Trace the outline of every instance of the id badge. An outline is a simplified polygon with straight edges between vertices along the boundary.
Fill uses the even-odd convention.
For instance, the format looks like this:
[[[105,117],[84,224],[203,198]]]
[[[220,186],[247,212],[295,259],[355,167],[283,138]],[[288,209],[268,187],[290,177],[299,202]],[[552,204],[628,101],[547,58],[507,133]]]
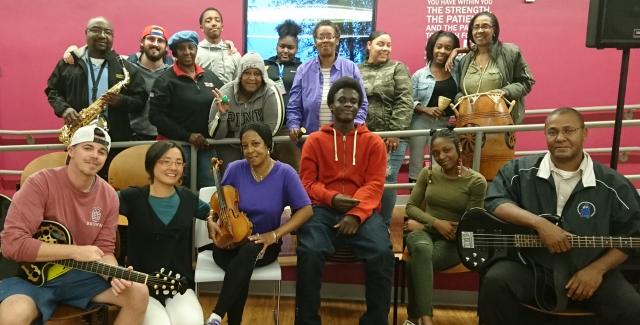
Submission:
[[[285,95],[287,93],[282,79],[281,78],[274,82],[277,89],[280,93],[281,95]]]

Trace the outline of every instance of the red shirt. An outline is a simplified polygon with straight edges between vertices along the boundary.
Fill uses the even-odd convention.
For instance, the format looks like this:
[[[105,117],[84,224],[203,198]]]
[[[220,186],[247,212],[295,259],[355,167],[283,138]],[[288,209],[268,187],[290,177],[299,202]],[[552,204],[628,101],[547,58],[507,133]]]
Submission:
[[[2,254],[6,257],[19,262],[34,262],[42,242],[31,237],[38,229],[41,222],[46,219],[61,223],[70,231],[75,245],[94,245],[98,247],[106,254],[113,254],[115,247],[116,232],[118,220],[119,202],[116,193],[110,185],[98,176],[92,189],[87,193],[81,191],[73,186],[67,175],[67,166],[43,170],[29,177],[18,192],[14,196],[8,211],[3,231],[1,235]]]

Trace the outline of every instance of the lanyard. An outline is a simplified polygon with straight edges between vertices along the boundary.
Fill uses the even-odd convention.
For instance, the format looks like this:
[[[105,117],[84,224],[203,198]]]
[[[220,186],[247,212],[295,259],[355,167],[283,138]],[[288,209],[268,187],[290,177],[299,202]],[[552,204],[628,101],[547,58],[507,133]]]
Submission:
[[[284,65],[282,64],[277,63],[279,72],[279,78],[282,79],[284,74]]]
[[[104,59],[97,76],[97,78],[95,77],[94,72],[94,67],[90,57],[87,54],[87,61],[89,65],[90,77],[91,77],[92,85],[92,96],[91,103],[95,102],[97,95],[98,87],[101,77],[102,74],[106,66],[107,61]]]

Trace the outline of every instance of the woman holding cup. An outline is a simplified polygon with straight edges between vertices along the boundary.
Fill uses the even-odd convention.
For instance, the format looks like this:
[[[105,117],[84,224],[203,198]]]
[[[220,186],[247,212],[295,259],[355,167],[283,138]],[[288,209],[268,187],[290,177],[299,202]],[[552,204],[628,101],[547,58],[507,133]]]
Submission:
[[[418,130],[442,128],[447,126],[449,117],[454,112],[448,108],[451,101],[456,96],[458,84],[456,75],[446,71],[445,65],[452,50],[460,46],[458,37],[450,32],[438,31],[429,38],[425,49],[427,65],[416,72],[412,78],[414,106],[414,112],[410,126],[410,130]],[[424,165],[424,149],[429,140],[427,135],[411,137],[409,142],[410,150],[409,181],[414,183]]]

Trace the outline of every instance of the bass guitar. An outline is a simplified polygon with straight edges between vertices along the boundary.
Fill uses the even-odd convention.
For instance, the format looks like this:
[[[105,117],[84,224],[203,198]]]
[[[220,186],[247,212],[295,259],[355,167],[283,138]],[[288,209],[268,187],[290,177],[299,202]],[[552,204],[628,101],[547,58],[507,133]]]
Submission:
[[[459,257],[464,266],[473,271],[480,271],[497,259],[504,258],[518,259],[518,252],[525,248],[545,248],[544,244],[534,231],[504,222],[482,208],[472,208],[463,215],[457,227],[456,238]],[[572,248],[640,248],[640,238],[633,237],[603,236],[587,236],[569,235],[569,241]],[[560,222],[560,218],[552,215],[542,215],[557,226]]]
[[[85,262],[68,259],[44,262],[24,263],[20,263],[20,275],[28,281],[38,286],[42,286],[47,282],[73,269],[76,269],[104,276],[118,278],[147,285],[150,291],[155,292],[156,296],[171,297],[179,293],[184,293],[188,287],[187,281],[178,274],[172,275],[172,270],[165,274],[164,268],[157,272],[152,274],[148,274],[118,266],[111,265],[101,262]],[[44,220],[40,225],[33,237],[43,242],[53,244],[73,244],[73,240],[71,234],[65,226],[57,222],[49,220]]]

